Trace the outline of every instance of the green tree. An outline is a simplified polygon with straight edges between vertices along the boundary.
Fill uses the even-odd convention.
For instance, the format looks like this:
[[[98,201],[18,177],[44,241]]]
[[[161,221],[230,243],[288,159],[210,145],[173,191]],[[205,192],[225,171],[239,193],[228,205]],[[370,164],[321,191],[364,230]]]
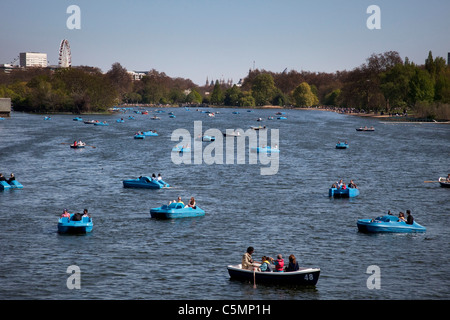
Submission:
[[[272,103],[273,97],[276,89],[272,75],[266,73],[262,73],[257,75],[253,81],[252,88],[252,94],[254,98],[255,102],[257,106],[267,105]]]
[[[432,102],[434,98],[434,86],[432,78],[430,74],[424,70],[416,68],[414,73],[409,82],[409,90],[408,97],[410,104],[414,105],[418,102]]]
[[[239,106],[239,99],[241,98],[242,94],[240,89],[235,85],[234,85],[230,88],[229,88],[225,91],[224,104],[227,106]]]
[[[218,80],[216,80],[211,96],[210,100],[211,104],[218,105],[222,104],[224,101],[224,95],[221,88]]]
[[[308,83],[304,82],[303,82],[295,88],[292,94],[292,96],[295,102],[295,105],[299,107],[309,107],[315,105],[317,105],[319,101],[318,100],[317,96],[312,92],[310,87]]]

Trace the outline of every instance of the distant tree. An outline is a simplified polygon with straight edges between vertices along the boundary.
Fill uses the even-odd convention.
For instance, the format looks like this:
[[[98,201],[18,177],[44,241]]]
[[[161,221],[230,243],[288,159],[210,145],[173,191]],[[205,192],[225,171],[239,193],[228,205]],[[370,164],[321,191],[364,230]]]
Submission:
[[[311,107],[309,106],[317,105],[319,101],[318,100],[317,96],[312,92],[311,88],[308,83],[304,82],[301,83],[301,84],[297,86],[295,90],[293,91],[292,96],[296,106],[299,107]]]
[[[239,106],[239,100],[242,95],[241,90],[235,85],[234,85],[230,88],[229,88],[225,91],[224,98],[224,104],[227,106]]]
[[[222,104],[224,101],[224,95],[221,88],[218,80],[216,80],[211,96],[210,100],[211,104],[218,105]]]
[[[273,77],[267,73],[262,73],[257,75],[253,81],[252,86],[252,94],[255,100],[256,105],[259,106],[271,104],[275,91],[276,87],[275,86]]]
[[[414,105],[418,102],[432,102],[434,98],[434,86],[432,78],[430,74],[424,70],[416,68],[414,73],[409,82],[409,91],[408,96],[410,104]]]

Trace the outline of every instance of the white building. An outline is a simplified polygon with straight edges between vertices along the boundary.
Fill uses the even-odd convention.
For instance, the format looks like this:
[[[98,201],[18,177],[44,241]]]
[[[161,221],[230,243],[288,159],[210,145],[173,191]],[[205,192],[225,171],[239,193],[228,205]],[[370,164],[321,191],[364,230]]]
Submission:
[[[45,53],[29,52],[23,52],[25,53],[20,53],[20,66],[23,67],[47,67],[47,54]]]

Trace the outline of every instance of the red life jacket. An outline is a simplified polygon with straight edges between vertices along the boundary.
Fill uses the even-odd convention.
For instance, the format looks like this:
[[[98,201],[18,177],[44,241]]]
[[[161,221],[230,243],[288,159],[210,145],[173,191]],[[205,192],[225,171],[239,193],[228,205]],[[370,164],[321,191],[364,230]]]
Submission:
[[[275,267],[276,271],[283,271],[284,264],[284,260],[282,259],[278,259],[276,260],[277,264],[276,262]]]

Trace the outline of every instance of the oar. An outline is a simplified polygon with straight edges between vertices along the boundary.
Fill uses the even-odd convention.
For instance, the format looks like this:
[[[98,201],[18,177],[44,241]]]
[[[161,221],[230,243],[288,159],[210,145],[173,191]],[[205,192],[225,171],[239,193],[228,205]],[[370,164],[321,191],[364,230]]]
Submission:
[[[93,148],[97,148],[95,146],[89,145],[84,145],[87,146],[92,147]]]
[[[434,183],[439,182],[441,181],[424,181],[424,183]]]
[[[254,283],[253,288],[256,289],[256,282],[255,269],[256,269],[254,266],[253,271]]]

